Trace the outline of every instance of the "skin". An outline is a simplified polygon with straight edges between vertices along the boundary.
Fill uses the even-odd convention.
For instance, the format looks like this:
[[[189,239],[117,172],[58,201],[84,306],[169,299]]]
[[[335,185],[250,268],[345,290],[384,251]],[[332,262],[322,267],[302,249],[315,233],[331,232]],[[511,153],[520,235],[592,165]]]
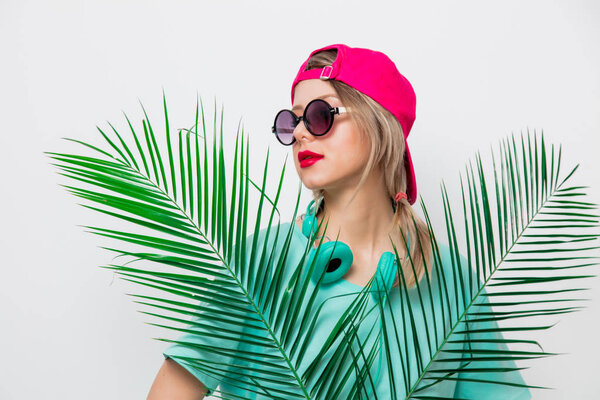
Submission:
[[[183,367],[171,359],[166,359],[163,363],[155,378],[146,400],[199,400],[205,397],[207,390],[205,386],[189,372]]]
[[[381,254],[386,251],[393,251],[388,232],[392,231],[392,238],[399,250],[401,241],[392,230],[393,212],[380,169],[373,170],[353,200],[349,202],[368,160],[370,148],[370,142],[356,130],[349,113],[335,115],[332,129],[325,136],[314,136],[307,131],[304,123],[300,123],[293,132],[296,140],[292,146],[294,164],[299,177],[308,189],[324,189],[325,211],[317,215],[318,222],[327,217],[329,222],[327,236],[335,240],[339,232],[339,239],[350,246],[355,260],[348,272],[342,279],[364,287],[375,272]],[[170,358],[163,362],[148,395],[147,400],[202,400],[206,394],[206,387],[184,368]],[[301,116],[306,105],[315,98],[322,98],[335,108],[343,106],[330,82],[316,79],[302,81],[296,86],[292,110],[296,115]],[[301,168],[298,158],[298,152],[308,150],[323,155],[322,159],[309,167]]]

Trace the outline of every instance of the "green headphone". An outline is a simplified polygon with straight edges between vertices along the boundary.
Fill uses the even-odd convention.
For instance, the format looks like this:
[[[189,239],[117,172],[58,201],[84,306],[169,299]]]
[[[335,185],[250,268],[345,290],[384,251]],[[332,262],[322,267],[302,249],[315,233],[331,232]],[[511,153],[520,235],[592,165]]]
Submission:
[[[323,275],[323,284],[331,283],[340,279],[347,273],[351,266],[353,261],[353,255],[349,246],[341,241],[330,241],[322,243],[318,255],[316,253],[316,249],[312,249],[309,260],[310,263],[316,255],[315,268],[311,279],[316,282]],[[393,285],[396,269],[396,264],[395,255],[388,251],[383,253],[379,260],[372,295],[375,301],[378,302],[387,296]],[[311,233],[315,233],[318,225],[316,215],[317,211],[317,207],[313,207],[316,200],[311,200],[307,207],[305,217],[302,226],[302,232],[305,237],[310,237]],[[321,201],[318,208],[321,209],[323,205],[323,201]],[[410,237],[407,244],[410,248]]]
[[[313,282],[317,282],[323,275],[322,284],[328,284],[334,282],[340,279],[347,273],[353,262],[353,255],[349,246],[341,241],[322,242],[318,256],[316,253],[316,249],[312,249],[308,260],[309,264],[312,263],[314,257],[317,257],[312,277]],[[388,251],[383,253],[379,260],[376,273],[374,290],[371,291],[371,295],[375,303],[386,299],[391,290],[395,278],[396,266],[396,262],[395,255]],[[309,238],[312,233],[316,233],[318,222],[316,216],[317,210],[321,209],[323,205],[323,201],[321,200],[318,208],[314,206],[315,200],[311,200],[307,207],[305,217],[302,226],[302,232],[305,237]],[[383,358],[380,353],[378,366],[375,381],[379,378]],[[410,236],[407,241],[409,249],[410,247]],[[382,327],[381,320],[380,327]]]

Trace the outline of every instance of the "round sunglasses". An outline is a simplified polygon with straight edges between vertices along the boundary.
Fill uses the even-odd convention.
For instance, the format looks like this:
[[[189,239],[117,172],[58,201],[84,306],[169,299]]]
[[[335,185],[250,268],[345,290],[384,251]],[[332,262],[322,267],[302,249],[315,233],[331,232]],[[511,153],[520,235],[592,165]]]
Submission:
[[[295,139],[293,132],[302,119],[306,128],[312,135],[319,136],[325,135],[332,127],[335,114],[341,114],[349,111],[344,107],[332,107],[325,101],[321,99],[313,99],[306,107],[302,116],[298,117],[290,110],[285,109],[278,112],[275,119],[272,131],[276,136],[279,142],[284,145],[290,145],[294,143]]]

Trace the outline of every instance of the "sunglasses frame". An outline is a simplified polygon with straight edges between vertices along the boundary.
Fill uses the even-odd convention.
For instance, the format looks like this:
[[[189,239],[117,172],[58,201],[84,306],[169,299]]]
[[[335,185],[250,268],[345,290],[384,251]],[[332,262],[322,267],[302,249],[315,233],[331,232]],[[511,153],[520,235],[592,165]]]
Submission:
[[[328,133],[331,129],[333,125],[335,115],[345,113],[349,111],[349,109],[345,107],[333,107],[323,99],[314,99],[308,103],[304,110],[303,115],[299,117],[294,114],[291,110],[287,109],[283,109],[279,111],[276,115],[272,129],[272,131],[275,135],[278,141],[283,145],[292,145],[296,140],[292,132],[292,141],[289,143],[283,143],[276,131],[276,122],[281,113],[287,112],[291,114],[294,119],[294,129],[300,122],[302,120],[308,132],[315,136],[322,136]],[[321,102],[325,104],[328,108],[331,115],[331,119],[328,127],[323,133],[317,134],[311,131],[306,121],[306,113],[310,106],[316,102]]]

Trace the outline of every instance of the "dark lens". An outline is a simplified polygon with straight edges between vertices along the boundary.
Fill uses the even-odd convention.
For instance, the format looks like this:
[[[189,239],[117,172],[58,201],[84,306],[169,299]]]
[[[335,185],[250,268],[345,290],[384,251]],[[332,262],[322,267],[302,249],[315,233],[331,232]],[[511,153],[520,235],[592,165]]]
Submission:
[[[328,131],[332,124],[332,115],[328,104],[322,100],[315,100],[308,105],[305,113],[308,130],[315,135],[322,135]]]
[[[283,144],[288,145],[292,143],[294,139],[293,132],[296,126],[296,120],[294,115],[291,111],[287,110],[281,110],[277,115],[275,121],[275,132],[279,141]]]

